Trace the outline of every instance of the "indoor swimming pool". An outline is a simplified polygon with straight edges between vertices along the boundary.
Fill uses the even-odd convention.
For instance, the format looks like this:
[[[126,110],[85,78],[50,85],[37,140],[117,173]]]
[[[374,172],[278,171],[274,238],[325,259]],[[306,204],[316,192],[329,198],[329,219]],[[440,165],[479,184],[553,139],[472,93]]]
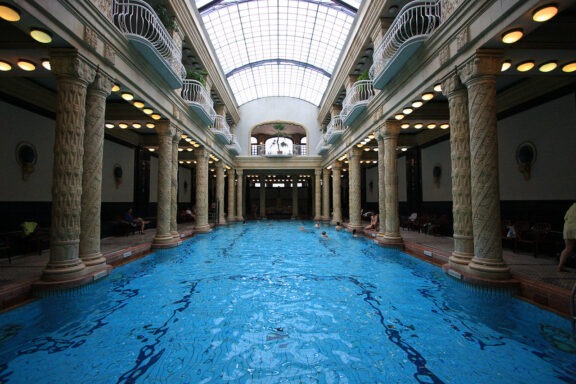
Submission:
[[[0,316],[0,383],[461,383],[576,383],[576,344],[570,338],[570,321],[505,294],[485,293],[447,277],[441,269],[398,251],[382,248],[365,238],[353,238],[351,234],[328,227],[315,229],[310,221],[265,221],[234,224],[188,240],[182,246],[152,254],[112,271],[110,276],[73,294],[44,298]],[[324,229],[330,238],[321,238]]]

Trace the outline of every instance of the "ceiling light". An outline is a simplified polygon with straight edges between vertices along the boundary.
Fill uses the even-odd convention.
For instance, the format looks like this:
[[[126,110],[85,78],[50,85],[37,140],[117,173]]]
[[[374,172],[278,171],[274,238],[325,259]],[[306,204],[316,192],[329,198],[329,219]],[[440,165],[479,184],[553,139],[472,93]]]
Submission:
[[[112,92],[118,92],[120,90],[120,86],[116,84],[115,83],[111,89]]]
[[[153,152],[157,149],[155,148],[149,148],[147,149],[151,152]]]
[[[146,127],[151,129],[155,128],[155,124],[153,123],[146,123]]]
[[[544,22],[549,20],[555,16],[558,12],[558,6],[555,4],[548,4],[543,6],[536,9],[533,13],[532,17],[533,21],[538,22]]]
[[[433,123],[429,124],[427,126],[428,129],[435,129],[437,125]]]
[[[42,59],[41,63],[44,68],[49,71],[51,71],[51,65],[49,60],[47,59]]]
[[[30,61],[26,60],[20,59],[17,64],[19,68],[25,71],[33,71],[36,69],[36,65]]]
[[[370,140],[375,138],[374,134],[370,134],[368,137],[369,140],[370,138]]]
[[[556,61],[550,61],[539,66],[539,71],[545,73],[550,72],[554,70],[558,67],[558,65]]]
[[[379,150],[378,147],[375,147],[374,149],[373,147],[373,151],[377,152]]]
[[[428,101],[434,98],[434,94],[429,92],[425,93],[424,92],[421,96],[421,99],[425,101]]]
[[[184,160],[179,160],[179,164],[184,164]]]
[[[414,128],[416,129],[420,129],[424,126],[423,125],[422,123],[418,123],[414,125]]]
[[[151,114],[151,116],[154,120],[158,120],[161,119],[161,115],[159,114]]]
[[[441,124],[440,127],[442,129],[448,129],[450,125],[447,123],[443,123],[445,124]]]
[[[183,139],[185,140],[185,141],[189,143],[192,142],[192,139],[191,139],[187,137]]]
[[[415,100],[417,101],[413,101],[411,105],[413,106],[411,107],[417,108],[421,107],[423,104],[423,102],[419,100]]]
[[[116,126],[112,123],[106,123],[105,126],[106,128],[111,129],[115,127]]]
[[[47,31],[41,29],[35,28],[30,30],[30,36],[35,40],[41,43],[47,44],[52,42],[52,35]]]
[[[373,160],[372,163],[375,164],[377,163],[377,160]]]
[[[5,61],[0,61],[0,71],[10,71],[12,68],[11,64]]]
[[[136,108],[140,108],[139,109],[144,107],[145,105],[145,103],[141,101],[137,100],[133,102],[133,104]]]
[[[401,114],[397,114],[393,117],[397,120],[401,120],[406,116],[402,114]]]
[[[404,124],[402,124],[401,127],[403,129],[408,129],[410,126],[410,124],[406,123]]]
[[[119,123],[118,125],[121,129],[125,129],[129,127],[128,126],[126,123]]]
[[[408,148],[404,147],[402,148],[401,149],[402,153],[403,152],[407,151]]]
[[[4,19],[4,20],[12,22],[19,21],[20,19],[20,14],[19,10],[15,8],[10,5],[4,3],[0,3],[0,18]]]
[[[368,147],[367,147],[363,149],[365,150],[364,151],[368,152],[368,151],[372,150]]]
[[[134,95],[128,92],[123,92],[121,95],[122,99],[129,101],[133,100],[134,96]]]
[[[511,66],[511,61],[509,60],[507,60],[503,62],[501,68],[501,72],[504,72],[508,70]]]
[[[523,36],[523,30],[520,28],[516,29],[513,29],[508,31],[503,34],[501,38],[503,43],[507,44],[511,44],[516,42],[522,38]]]
[[[180,152],[184,151],[184,148],[178,148],[179,153]]]
[[[181,138],[184,139],[186,139],[188,137],[187,134],[181,134]]]
[[[442,92],[442,88],[440,83],[436,84],[435,83],[433,90],[436,92]]]
[[[404,114],[407,115],[411,114],[413,111],[413,109],[411,108],[404,108],[403,111]]]
[[[562,66],[562,71],[568,73],[570,73],[576,71],[576,61],[575,61],[568,63]]]
[[[526,72],[532,69],[535,65],[534,61],[526,61],[517,65],[516,69],[521,72]]]
[[[193,148],[187,148],[185,149],[189,152],[192,152],[193,150]]]
[[[198,148],[200,145],[196,143],[193,143],[193,146],[196,148]]]
[[[136,129],[139,129],[143,126],[139,123],[134,123],[133,122],[132,127]]]
[[[360,143],[361,144],[357,144],[358,149],[359,148],[363,147],[364,144]]]

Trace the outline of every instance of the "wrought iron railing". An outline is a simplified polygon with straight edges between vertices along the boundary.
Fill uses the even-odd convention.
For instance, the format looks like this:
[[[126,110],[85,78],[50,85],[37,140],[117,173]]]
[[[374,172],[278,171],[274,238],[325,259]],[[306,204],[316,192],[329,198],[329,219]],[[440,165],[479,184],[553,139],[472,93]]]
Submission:
[[[227,147],[229,150],[237,155],[240,154],[241,148],[238,142],[237,136],[235,134],[231,134],[231,144],[227,145]]]
[[[200,82],[195,80],[185,79],[183,83],[181,94],[184,100],[190,104],[195,104],[201,106],[209,116],[216,116],[213,106],[213,101],[210,96],[208,92]]]
[[[300,144],[288,145],[284,147],[281,146],[279,150],[274,144],[267,149],[265,144],[257,145],[257,156],[307,156],[307,148],[306,144]]]
[[[214,124],[212,126],[212,130],[216,133],[221,135],[226,138],[227,142],[227,144],[230,144],[232,140],[232,134],[230,133],[230,129],[225,117],[221,115],[215,115],[213,116],[214,120]]]
[[[316,147],[316,151],[320,154],[321,154],[329,149],[330,144],[327,143],[325,139],[325,133],[320,139]]]
[[[334,136],[340,135],[342,134],[345,127],[342,121],[341,115],[335,115],[331,120],[327,127],[326,133],[324,135],[326,142],[330,142],[332,141],[330,140],[334,138]]]
[[[374,90],[373,85],[371,80],[363,80],[355,82],[348,92],[342,104],[343,107],[340,116],[342,120],[345,120],[348,115],[357,105],[362,104],[368,104],[370,100],[374,97]]]
[[[373,54],[373,64],[370,69],[369,74],[371,79],[375,79],[386,67],[389,62],[404,43],[413,38],[420,36],[426,36],[433,32],[440,24],[441,20],[441,1],[437,0],[416,0],[405,5],[397,16]]]
[[[112,16],[114,24],[124,33],[128,35],[135,35],[147,40],[166,61],[176,74],[182,78],[186,77],[186,71],[181,61],[182,57],[182,53],[160,20],[155,12],[147,3],[142,0],[114,0]]]

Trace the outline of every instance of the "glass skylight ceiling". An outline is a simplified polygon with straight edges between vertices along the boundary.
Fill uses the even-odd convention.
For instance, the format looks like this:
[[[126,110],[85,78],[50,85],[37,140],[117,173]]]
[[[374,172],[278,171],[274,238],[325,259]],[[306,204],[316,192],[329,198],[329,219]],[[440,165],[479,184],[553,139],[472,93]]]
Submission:
[[[335,1],[327,0],[231,0],[215,1],[197,0],[197,4],[223,70],[239,105],[255,99],[270,96],[287,96],[299,98],[318,105],[326,88],[350,29],[360,0]]]

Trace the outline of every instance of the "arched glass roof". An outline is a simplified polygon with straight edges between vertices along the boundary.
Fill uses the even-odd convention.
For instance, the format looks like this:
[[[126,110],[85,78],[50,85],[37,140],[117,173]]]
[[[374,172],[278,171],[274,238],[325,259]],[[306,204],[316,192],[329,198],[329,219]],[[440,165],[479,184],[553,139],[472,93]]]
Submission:
[[[287,96],[299,98],[319,105],[347,37],[357,9],[361,0],[197,0],[197,4],[220,63],[238,103],[243,104],[254,99],[271,96]]]

